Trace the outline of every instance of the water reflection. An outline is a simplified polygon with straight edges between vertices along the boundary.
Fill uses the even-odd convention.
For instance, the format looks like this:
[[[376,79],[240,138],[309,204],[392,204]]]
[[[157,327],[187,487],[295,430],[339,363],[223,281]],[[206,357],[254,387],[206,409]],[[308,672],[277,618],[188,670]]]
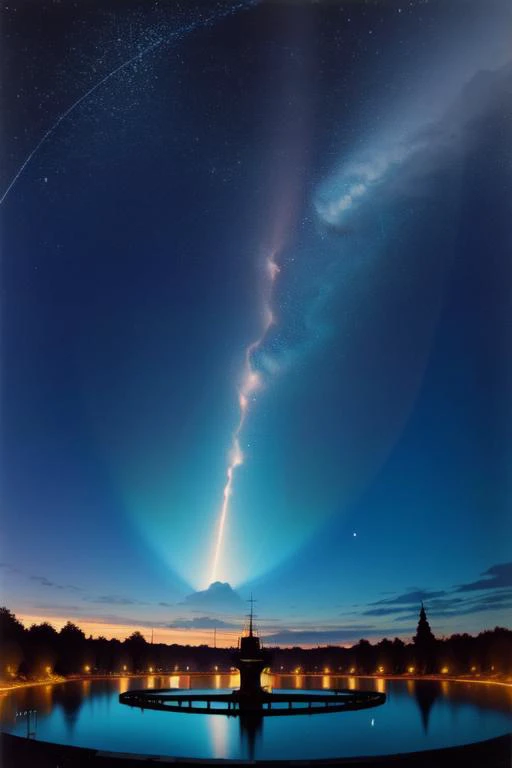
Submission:
[[[193,716],[182,714],[145,712],[120,705],[118,699],[120,691],[146,687],[150,684],[157,688],[181,687],[230,689],[239,681],[236,675],[153,675],[136,678],[124,676],[110,679],[79,681],[16,690],[0,699],[0,728],[26,736],[27,723],[15,714],[31,709],[37,709],[37,738],[43,741],[70,742],[82,746],[117,751],[184,755],[222,759],[308,759],[346,755],[373,754],[420,750],[489,738],[509,731],[512,700],[512,690],[489,685],[423,680],[319,676],[309,677],[302,674],[273,677],[273,689],[316,689],[329,683],[331,687],[368,690],[386,690],[388,701],[376,710],[300,717],[262,717],[245,715],[242,719],[217,715]]]
[[[211,730],[212,740],[212,753],[214,758],[219,759],[223,759],[227,758],[228,726],[228,719],[222,716],[213,716],[209,718],[209,726]]]
[[[241,750],[243,754],[247,755],[247,758],[251,761],[255,760],[256,749],[262,737],[263,729],[263,716],[256,713],[244,714],[239,717]]]
[[[421,717],[425,734],[428,734],[429,723],[431,711],[435,702],[440,697],[439,687],[437,683],[432,681],[421,681],[419,685],[415,683],[413,693],[421,714]]]
[[[66,686],[62,685],[55,686],[54,697],[54,701],[55,705],[61,708],[63,712],[67,738],[71,739],[75,731],[76,725],[78,721],[81,709],[86,697],[90,694],[90,686],[83,686],[79,684],[75,684],[68,690]],[[36,708],[40,711],[40,707]]]
[[[122,677],[118,679],[118,688],[119,694],[123,693],[129,689],[130,685],[130,678],[126,677]]]
[[[91,687],[91,683],[90,679],[85,679],[83,680],[82,681],[82,693],[85,698],[89,695]]]

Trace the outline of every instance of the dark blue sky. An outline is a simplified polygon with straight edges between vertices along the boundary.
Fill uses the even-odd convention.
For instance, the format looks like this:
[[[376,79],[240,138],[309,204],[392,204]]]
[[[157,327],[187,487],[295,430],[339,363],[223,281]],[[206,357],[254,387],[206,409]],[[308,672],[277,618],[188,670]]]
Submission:
[[[422,597],[438,634],[508,624],[512,602],[510,487],[511,445],[511,283],[510,92],[512,72],[507,35],[512,16],[508,2],[400,3],[157,3],[90,3],[85,8],[27,2],[5,9],[3,30],[4,106],[2,233],[2,553],[5,602],[22,617],[72,618],[96,630],[131,625],[206,629],[223,620],[228,631],[245,609],[242,601],[193,593],[208,587],[227,471],[237,439],[244,463],[236,465],[215,576],[233,586],[244,600],[252,588],[260,598],[260,627],[284,642],[295,629],[305,643],[412,634]],[[246,415],[239,433],[239,396],[248,394]]]

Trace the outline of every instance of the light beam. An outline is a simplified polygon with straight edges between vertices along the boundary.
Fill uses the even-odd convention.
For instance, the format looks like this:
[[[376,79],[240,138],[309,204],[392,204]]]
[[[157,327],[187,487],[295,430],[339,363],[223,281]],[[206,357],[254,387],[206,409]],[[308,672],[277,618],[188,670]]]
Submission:
[[[280,270],[276,260],[277,250],[273,250],[267,258],[266,263],[265,300],[263,310],[263,323],[259,336],[246,347],[240,386],[238,390],[239,420],[232,437],[228,466],[226,472],[226,481],[223,491],[223,497],[217,529],[210,583],[218,581],[218,571],[224,536],[226,521],[228,517],[230,499],[232,495],[235,470],[244,463],[244,455],[240,445],[240,438],[251,404],[254,400],[254,395],[263,385],[262,375],[253,365],[253,356],[257,350],[263,343],[270,328],[274,323],[274,315],[271,308],[271,303],[274,285]]]

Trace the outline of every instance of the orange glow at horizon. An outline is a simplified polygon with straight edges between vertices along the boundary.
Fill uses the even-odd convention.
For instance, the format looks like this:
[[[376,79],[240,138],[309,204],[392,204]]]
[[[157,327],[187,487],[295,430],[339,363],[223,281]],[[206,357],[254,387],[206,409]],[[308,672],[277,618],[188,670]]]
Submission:
[[[88,636],[95,638],[102,636],[108,639],[115,639],[124,640],[136,631],[140,631],[149,644],[151,639],[151,628],[139,624],[104,622],[100,617],[90,618],[75,616],[54,616],[17,613],[17,617],[27,629],[33,624],[50,623],[58,632],[69,621],[75,624]],[[199,630],[195,629],[172,629],[163,627],[153,629],[154,643],[192,645],[207,645],[212,642],[212,633],[210,629]],[[232,634],[223,635],[222,631],[217,631],[216,638],[216,647],[231,648],[235,643]]]

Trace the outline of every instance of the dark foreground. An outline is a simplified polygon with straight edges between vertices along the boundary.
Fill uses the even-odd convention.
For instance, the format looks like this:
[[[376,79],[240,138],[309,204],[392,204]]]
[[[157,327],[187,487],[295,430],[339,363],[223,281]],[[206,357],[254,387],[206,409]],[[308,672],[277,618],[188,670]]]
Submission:
[[[140,768],[158,765],[167,766],[231,766],[263,765],[283,768],[287,766],[315,766],[341,765],[347,768],[383,767],[412,768],[451,768],[460,766],[464,768],[512,768],[512,734],[472,745],[400,755],[383,757],[336,759],[324,759],[316,761],[279,761],[221,760],[217,759],[203,760],[188,758],[175,758],[164,756],[142,756],[93,750],[47,743],[6,734],[0,734],[1,756],[0,765],[4,768]]]

